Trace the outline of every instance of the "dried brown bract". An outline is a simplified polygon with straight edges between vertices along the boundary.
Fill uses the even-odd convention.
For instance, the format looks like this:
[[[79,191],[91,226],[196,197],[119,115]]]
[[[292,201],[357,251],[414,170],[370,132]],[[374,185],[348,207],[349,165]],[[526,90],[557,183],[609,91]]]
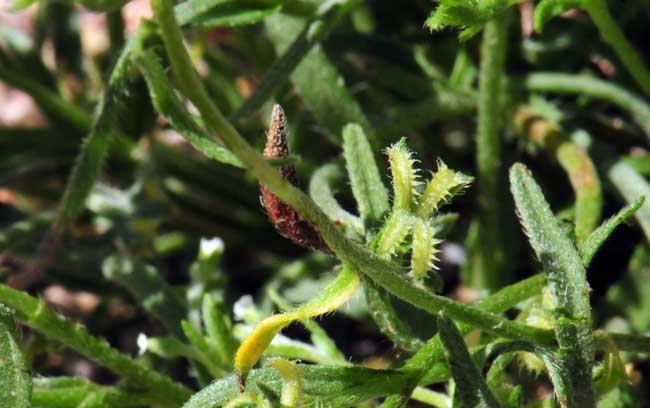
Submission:
[[[271,221],[280,234],[303,247],[314,250],[319,250],[326,253],[332,253],[316,229],[308,222],[292,207],[280,199],[264,185],[260,183],[260,188],[263,204]],[[267,136],[267,142],[263,154],[265,158],[269,159],[285,157],[289,155],[289,150],[286,137],[286,118],[282,107],[276,104],[273,108],[270,126]],[[279,167],[279,170],[283,178],[289,181],[292,185],[297,186],[296,169],[291,165]]]

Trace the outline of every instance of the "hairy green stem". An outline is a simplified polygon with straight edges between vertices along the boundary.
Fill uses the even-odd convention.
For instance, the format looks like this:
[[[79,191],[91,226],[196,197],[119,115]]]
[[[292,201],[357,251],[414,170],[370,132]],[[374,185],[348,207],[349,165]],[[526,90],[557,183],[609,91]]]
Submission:
[[[478,240],[471,258],[468,284],[475,287],[496,290],[510,279],[504,265],[505,255],[502,240],[503,221],[500,216],[502,191],[500,187],[501,175],[501,147],[502,107],[501,88],[507,43],[507,15],[503,15],[486,24],[481,47],[481,61],[479,85],[478,114],[478,127],[476,136],[478,199],[479,212],[478,217]]]

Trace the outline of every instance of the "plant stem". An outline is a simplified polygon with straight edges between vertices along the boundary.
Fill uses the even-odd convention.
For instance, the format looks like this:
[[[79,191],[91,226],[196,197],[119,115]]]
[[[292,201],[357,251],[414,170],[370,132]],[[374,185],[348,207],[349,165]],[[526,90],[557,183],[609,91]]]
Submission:
[[[42,301],[4,285],[0,285],[0,302],[16,310],[17,318],[28,326],[69,347],[126,379],[130,384],[147,389],[159,397],[159,401],[179,404],[188,399],[191,394],[190,390],[167,377],[135,361],[111,347],[107,342],[98,339],[90,335],[83,326],[74,324],[49,310]]]
[[[509,280],[504,264],[504,249],[501,245],[503,227],[500,216],[502,191],[500,187],[502,106],[501,89],[507,42],[507,16],[503,15],[487,23],[484,30],[481,51],[481,67],[479,83],[478,118],[478,126],[476,138],[477,161],[478,202],[479,210],[478,241],[472,256],[471,269],[468,284],[475,287],[495,290]]]
[[[582,2],[584,8],[589,14],[605,40],[614,50],[632,76],[644,91],[645,93],[650,94],[650,72],[646,67],[640,56],[628,41],[617,22],[613,18],[608,8],[605,0],[588,0]]]

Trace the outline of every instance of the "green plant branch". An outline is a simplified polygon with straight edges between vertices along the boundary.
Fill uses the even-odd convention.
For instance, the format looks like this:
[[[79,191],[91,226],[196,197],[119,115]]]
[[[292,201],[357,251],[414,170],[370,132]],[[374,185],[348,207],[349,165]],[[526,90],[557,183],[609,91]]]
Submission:
[[[0,285],[0,302],[16,310],[16,315],[18,319],[28,326],[61,343],[73,349],[102,366],[123,377],[131,386],[143,388],[158,396],[160,402],[164,404],[174,403],[179,404],[185,401],[191,394],[190,390],[158,372],[135,361],[111,347],[108,343],[92,336],[80,325],[76,325],[67,321],[62,317],[48,310],[43,301],[4,285]]]
[[[405,388],[401,394],[388,397],[386,401],[388,407],[406,403],[410,397],[415,385],[429,385],[438,374],[437,369],[432,370],[436,363],[444,360],[444,351],[439,336],[435,335],[410,358],[402,368],[402,370],[410,372],[412,376],[409,383],[409,387]],[[494,313],[501,313],[515,306],[521,302],[540,293],[546,283],[546,275],[539,274],[508,286],[489,296],[479,303],[476,307]],[[458,328],[463,336],[468,334],[474,327],[461,323]]]
[[[476,149],[478,210],[477,241],[468,264],[469,272],[469,285],[494,291],[510,280],[505,263],[505,250],[502,246],[503,226],[500,203],[503,193],[500,188],[501,180],[501,134],[503,114],[501,83],[505,74],[504,69],[507,41],[507,12],[485,24],[481,49],[481,59],[479,81],[478,112],[478,127],[476,137]]]

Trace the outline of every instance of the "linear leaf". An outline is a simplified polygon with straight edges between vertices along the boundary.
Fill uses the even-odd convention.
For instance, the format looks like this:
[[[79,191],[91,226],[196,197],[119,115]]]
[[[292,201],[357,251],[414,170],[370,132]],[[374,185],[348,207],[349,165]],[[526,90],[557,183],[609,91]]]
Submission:
[[[360,214],[366,226],[371,227],[378,224],[389,209],[389,201],[386,189],[381,179],[372,149],[361,126],[357,124],[347,124],[343,130],[343,148],[347,171],[353,193],[357,202]]]
[[[342,224],[346,227],[351,228],[358,234],[363,236],[364,232],[364,224],[360,218],[350,213],[342,208],[334,196],[334,192],[332,188],[332,184],[343,178],[344,174],[340,166],[334,163],[330,163],[321,167],[314,172],[310,181],[309,192],[311,197],[332,220]]]
[[[153,266],[125,256],[114,255],[107,258],[102,265],[103,274],[108,279],[116,282],[125,287],[142,306],[148,312],[155,317],[164,325],[168,332],[179,338],[183,339],[183,333],[180,324],[187,314],[187,307],[176,295],[172,288],[161,276],[159,271]]]
[[[628,164],[624,162],[617,162],[608,171],[608,176],[610,180],[622,195],[626,202],[631,203],[635,202],[640,196],[650,197],[650,185],[647,180],[640,175],[637,171]],[[647,240],[650,242],[650,202],[644,202],[641,206],[634,214]]]
[[[59,205],[55,222],[55,229],[65,228],[74,222],[84,208],[86,200],[92,189],[107,155],[112,138],[118,131],[116,125],[121,114],[125,108],[124,99],[129,93],[123,91],[130,78],[131,56],[133,50],[139,48],[144,40],[150,35],[150,25],[144,25],[131,39],[122,52],[111,74],[106,88],[95,111],[95,117],[90,132],[83,142]]]
[[[451,368],[452,375],[456,383],[456,386],[462,400],[467,407],[473,407],[498,408],[500,406],[496,398],[489,389],[479,370],[472,359],[470,354],[458,329],[451,319],[442,314],[438,316],[437,324],[438,329],[445,353],[447,359]]]
[[[594,357],[594,349],[591,337],[591,315],[589,297],[589,288],[586,278],[586,272],[580,255],[568,236],[563,232],[537,184],[529,171],[523,164],[517,163],[510,170],[511,189],[519,216],[530,243],[548,275],[549,283],[556,307],[555,330],[560,348],[561,361],[573,373],[572,382],[576,400],[568,402],[583,406],[591,406],[595,403],[591,384],[591,374]],[[559,398],[570,400],[570,395]]]
[[[269,68],[254,93],[231,117],[232,122],[237,122],[258,110],[273,94],[279,87],[287,81],[294,70],[310,51],[322,41],[347,12],[354,0],[343,2],[330,2],[328,7],[320,7],[313,18],[293,40],[283,53]]]
[[[640,197],[634,202],[621,209],[617,214],[605,221],[585,239],[579,247],[580,254],[584,263],[585,267],[588,267],[594,255],[602,245],[619,225],[630,217],[635,214],[645,201],[645,197]]]
[[[189,114],[171,87],[163,68],[158,59],[157,55],[151,51],[145,51],[136,58],[136,62],[146,80],[153,104],[158,112],[162,114],[181,135],[199,151],[211,159],[238,167],[243,167],[242,163],[230,151],[214,142],[200,127]]]
[[[357,123],[362,126],[372,144],[374,144],[375,138],[374,132],[359,103],[345,85],[344,79],[321,47],[313,47],[291,74],[292,83],[320,124],[324,126],[335,139],[340,141],[341,130],[349,123]],[[282,13],[277,13],[266,20],[267,30],[279,53],[285,52],[306,26],[303,19]],[[311,0],[310,3],[319,3]]]
[[[329,284],[319,295],[290,312],[274,315],[259,323],[251,334],[243,341],[236,354],[234,364],[236,373],[245,377],[280,330],[294,321],[314,317],[334,310],[349,300],[359,286],[360,280],[359,273],[344,264],[336,279]]]
[[[14,311],[1,303],[0,306],[0,400],[3,406],[15,408],[27,408],[31,407],[31,378],[25,355],[16,329],[16,324],[14,320]]]

